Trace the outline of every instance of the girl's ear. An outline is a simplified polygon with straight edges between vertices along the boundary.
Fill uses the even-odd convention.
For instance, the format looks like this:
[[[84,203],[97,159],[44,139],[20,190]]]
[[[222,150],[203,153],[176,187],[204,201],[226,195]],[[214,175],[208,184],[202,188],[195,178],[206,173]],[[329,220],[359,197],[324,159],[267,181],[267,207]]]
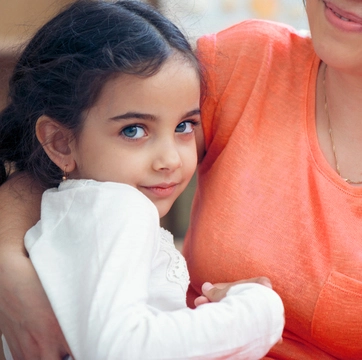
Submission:
[[[43,115],[37,120],[36,127],[36,135],[44,150],[50,159],[62,170],[66,169],[67,172],[72,172],[75,168],[76,164],[71,151],[69,144],[73,139],[73,135],[71,131],[50,117]]]

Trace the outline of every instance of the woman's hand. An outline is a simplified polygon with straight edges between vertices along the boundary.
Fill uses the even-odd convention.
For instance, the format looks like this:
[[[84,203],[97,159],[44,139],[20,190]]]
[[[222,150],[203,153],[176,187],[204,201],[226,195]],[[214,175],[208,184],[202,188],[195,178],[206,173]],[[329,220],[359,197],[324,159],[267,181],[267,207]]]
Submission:
[[[217,302],[224,298],[231,287],[238,284],[249,283],[258,283],[267,287],[272,288],[270,280],[266,277],[257,277],[255,278],[247,279],[229,283],[224,283],[212,284],[207,282],[202,285],[202,295],[195,299],[194,303],[196,307],[206,303],[213,302]]]

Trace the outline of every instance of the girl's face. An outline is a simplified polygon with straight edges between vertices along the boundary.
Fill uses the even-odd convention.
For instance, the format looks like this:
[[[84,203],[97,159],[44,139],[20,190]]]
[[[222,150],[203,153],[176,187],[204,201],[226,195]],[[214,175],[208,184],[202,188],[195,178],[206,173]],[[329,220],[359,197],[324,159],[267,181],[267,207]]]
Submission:
[[[306,0],[306,6],[309,24],[315,49],[318,56],[329,65],[338,69],[350,71],[357,71],[362,73],[362,0]]]
[[[128,184],[138,189],[155,204],[161,217],[167,213],[176,199],[187,186],[196,168],[197,162],[195,135],[194,127],[200,123],[199,101],[200,97],[200,82],[196,70],[184,59],[171,58],[156,75],[145,78],[123,74],[107,82],[97,102],[85,115],[84,126],[78,138],[70,144],[76,167],[74,171],[70,174],[72,178],[94,179],[100,181],[110,181]]]

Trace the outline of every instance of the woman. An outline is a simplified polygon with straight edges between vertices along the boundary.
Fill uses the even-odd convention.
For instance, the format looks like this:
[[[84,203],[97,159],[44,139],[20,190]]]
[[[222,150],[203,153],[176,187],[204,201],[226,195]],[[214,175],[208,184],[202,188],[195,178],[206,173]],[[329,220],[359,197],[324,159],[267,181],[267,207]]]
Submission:
[[[214,281],[225,281],[262,275],[268,276],[284,301],[286,312],[286,325],[283,343],[273,348],[268,357],[275,359],[362,359],[362,248],[360,241],[362,234],[362,118],[362,2],[355,0],[306,0],[306,8],[313,40],[301,37],[290,28],[256,21],[248,21],[210,37],[201,38],[198,45],[199,54],[208,72],[207,98],[202,108],[205,136],[206,154],[199,167],[198,184],[192,211],[190,230],[185,241],[185,251],[191,275],[191,300],[200,290],[200,285],[206,277]],[[19,256],[19,240],[24,232],[24,221],[13,231],[6,230],[14,216],[9,213],[1,219],[2,256],[7,258],[0,262],[2,271],[15,272],[0,279],[1,296],[11,296],[11,306],[1,299],[1,329],[8,334],[16,332],[14,323],[24,318],[15,311],[25,311],[21,303],[34,291],[17,283],[23,281],[37,287],[35,280],[21,279],[20,267],[24,265],[27,278],[32,270],[27,261]],[[6,193],[10,182],[1,193],[1,205],[13,212],[16,205]],[[43,339],[46,335],[24,330],[27,338]],[[52,317],[45,310],[41,316],[47,317],[51,327]],[[16,263],[9,265],[11,254]],[[28,219],[29,228],[35,219]],[[33,320],[26,316],[26,325]],[[47,340],[47,347],[51,348],[51,341]],[[17,334],[14,343],[22,336]]]

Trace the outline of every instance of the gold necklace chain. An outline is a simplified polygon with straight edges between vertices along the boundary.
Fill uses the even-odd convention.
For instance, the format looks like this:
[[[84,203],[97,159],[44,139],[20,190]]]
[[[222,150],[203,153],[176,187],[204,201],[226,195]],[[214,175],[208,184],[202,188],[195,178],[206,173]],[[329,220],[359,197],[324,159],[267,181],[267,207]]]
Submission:
[[[358,185],[362,184],[362,181],[354,181],[350,179],[342,177],[340,170],[339,164],[337,158],[336,149],[332,130],[328,107],[326,90],[325,81],[327,65],[325,65],[325,67],[323,75],[323,80],[324,100],[324,104],[325,112],[327,116],[329,130],[329,134],[331,142],[332,148],[337,174],[346,182],[350,184]]]

